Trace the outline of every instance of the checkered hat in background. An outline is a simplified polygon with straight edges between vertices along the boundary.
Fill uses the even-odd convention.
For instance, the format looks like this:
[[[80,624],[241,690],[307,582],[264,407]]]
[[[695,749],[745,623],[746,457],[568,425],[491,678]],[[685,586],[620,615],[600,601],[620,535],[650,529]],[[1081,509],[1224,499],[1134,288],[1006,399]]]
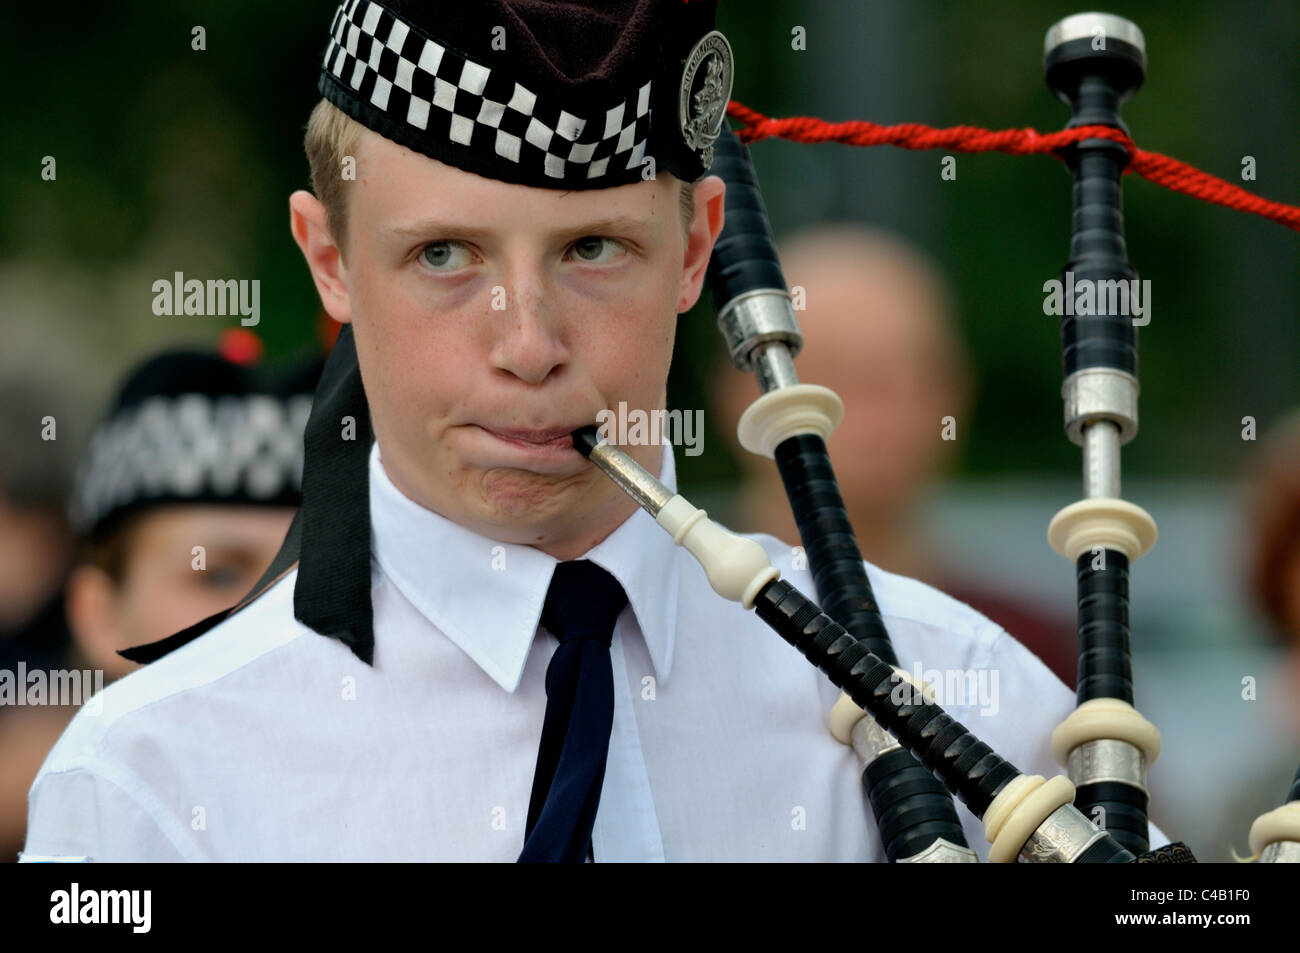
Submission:
[[[69,511],[74,527],[88,539],[105,539],[131,514],[162,504],[200,504],[298,506],[301,502],[304,431],[323,360],[311,358],[272,378],[214,352],[178,348],[161,353],[141,363],[125,380],[106,418],[95,431],[79,471]]]
[[[712,144],[724,120],[733,71],[730,46],[713,27],[716,0],[464,0],[454,4],[427,0],[343,0],[332,21],[319,84],[321,94],[355,120],[395,142],[460,169],[512,183],[567,190],[611,187],[650,178],[646,171],[666,170],[686,182],[700,178],[712,162]]]

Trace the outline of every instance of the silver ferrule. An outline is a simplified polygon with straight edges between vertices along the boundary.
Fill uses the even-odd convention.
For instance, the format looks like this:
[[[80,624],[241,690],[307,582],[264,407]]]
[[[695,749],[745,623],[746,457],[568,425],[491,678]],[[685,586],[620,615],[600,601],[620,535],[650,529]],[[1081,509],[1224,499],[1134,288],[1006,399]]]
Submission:
[[[784,342],[767,342],[758,346],[753,353],[751,363],[753,371],[756,375],[761,393],[765,394],[781,388],[797,385],[799,381],[794,366],[792,352]]]
[[[1068,16],[1049,27],[1044,40],[1044,58],[1057,47],[1072,40],[1086,38],[1095,41],[1099,38],[1113,37],[1137,48],[1142,54],[1144,61],[1146,56],[1145,38],[1140,28],[1131,21],[1113,14],[1097,12],[1087,12]]]
[[[1300,842],[1292,841],[1275,841],[1264,848],[1259,857],[1259,863],[1300,863]]]
[[[865,765],[869,764],[886,753],[901,748],[896,738],[877,722],[873,716],[866,714],[853,727],[850,734],[851,745]]]
[[[1094,825],[1073,804],[1065,804],[1053,811],[1029,838],[1020,850],[1019,861],[1026,863],[1072,863],[1094,843],[1106,835],[1104,831]]]
[[[793,358],[802,349],[803,339],[795,316],[791,299],[785,288],[756,289],[736,297],[726,304],[717,319],[719,329],[726,342],[732,362],[740,370],[753,372],[753,352],[762,344],[776,341],[785,344]]]
[[[969,847],[955,845],[942,838],[938,838],[927,847],[916,854],[909,857],[899,859],[896,863],[978,863],[978,855]]]
[[[1105,498],[1116,499],[1121,497],[1121,457],[1119,428],[1110,420],[1099,420],[1083,427],[1083,492],[1085,498]]]
[[[1088,368],[1074,373],[1063,382],[1062,391],[1065,429],[1070,441],[1082,447],[1084,426],[1099,420],[1109,420],[1119,428],[1119,444],[1124,445],[1136,436],[1138,428],[1138,403],[1139,387],[1137,379],[1128,373],[1108,368]]]
[[[1072,749],[1067,757],[1067,767],[1069,778],[1076,788],[1088,784],[1106,781],[1125,783],[1147,793],[1145,757],[1140,750],[1128,742],[1111,739],[1088,741]]]
[[[657,517],[661,509],[675,494],[616,444],[601,441],[590,453],[591,460],[641,506],[653,516]]]

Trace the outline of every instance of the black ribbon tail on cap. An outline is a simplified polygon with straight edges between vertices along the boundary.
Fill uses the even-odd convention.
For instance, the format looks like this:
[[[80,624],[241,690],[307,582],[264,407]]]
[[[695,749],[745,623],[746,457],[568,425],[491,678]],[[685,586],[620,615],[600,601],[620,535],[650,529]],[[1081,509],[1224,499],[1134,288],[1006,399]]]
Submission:
[[[235,606],[214,614],[187,628],[156,642],[142,644],[117,651],[117,655],[130,661],[142,664],[146,664],[155,660],[188,643],[213,628],[235,611]]]
[[[343,327],[323,369],[304,434],[303,501],[273,562],[247,596],[236,604],[162,640],[119,651],[120,656],[139,663],[148,663],[199,637],[253,601],[297,562],[294,598],[294,617],[321,635],[337,638],[368,664],[373,664],[374,643],[371,592],[371,559],[368,466],[372,439],[368,405],[362,384],[351,324]],[[354,418],[349,439],[344,439],[345,417]]]
[[[305,431],[301,546],[294,598],[295,618],[320,634],[340,639],[366,664],[373,664],[374,643],[371,592],[371,554],[368,467],[372,439],[368,404],[363,387],[351,323],[340,332],[326,364]],[[349,439],[344,439],[346,417],[352,418]]]

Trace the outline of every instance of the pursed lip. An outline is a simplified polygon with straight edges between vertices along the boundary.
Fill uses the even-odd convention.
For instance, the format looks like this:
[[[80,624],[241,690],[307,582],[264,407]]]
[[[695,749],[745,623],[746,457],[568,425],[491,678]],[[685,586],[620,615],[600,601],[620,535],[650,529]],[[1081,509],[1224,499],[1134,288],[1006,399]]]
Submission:
[[[561,427],[538,430],[514,429],[500,429],[484,425],[479,425],[481,429],[499,437],[519,442],[542,446],[554,443],[561,438],[568,440],[572,432],[582,426]]]

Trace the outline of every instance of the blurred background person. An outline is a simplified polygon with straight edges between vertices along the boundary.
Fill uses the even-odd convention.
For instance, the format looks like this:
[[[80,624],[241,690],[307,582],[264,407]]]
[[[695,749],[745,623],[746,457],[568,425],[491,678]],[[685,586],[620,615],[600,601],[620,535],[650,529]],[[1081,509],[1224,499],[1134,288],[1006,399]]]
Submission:
[[[43,667],[57,661],[66,650],[69,640],[63,612],[62,588],[76,545],[65,510],[76,437],[68,431],[70,422],[53,387],[29,378],[0,382],[0,498],[0,669],[12,670],[20,659],[30,667]]]
[[[71,483],[76,437],[71,428],[72,422],[53,386],[16,373],[0,383],[0,552],[0,671],[16,692],[26,691],[25,672],[58,668],[70,645],[63,599],[63,586],[75,552],[75,538],[66,515],[66,499]],[[0,704],[0,857],[12,862],[24,839],[27,790],[52,738],[70,716],[50,714],[49,708],[16,704],[16,696]]]
[[[1280,650],[1270,682],[1262,684],[1257,692],[1242,692],[1241,703],[1262,709],[1257,720],[1277,725],[1276,743],[1264,749],[1254,765],[1225,796],[1221,811],[1215,822],[1217,853],[1248,856],[1248,832],[1255,818],[1281,805],[1300,763],[1300,410],[1295,411],[1274,426],[1260,443],[1258,457],[1252,464],[1250,489],[1246,497],[1244,585]]]
[[[1300,409],[1293,412],[1275,427],[1261,445],[1249,521],[1251,548],[1249,585],[1254,602],[1264,616],[1271,632],[1278,638],[1285,650],[1282,669],[1288,690],[1279,694],[1286,707],[1278,713],[1285,718],[1289,736],[1296,744],[1293,761],[1300,764]]]
[[[251,368],[203,351],[172,350],[146,361],[127,380],[106,423],[96,432],[79,476],[74,509],[87,544],[68,584],[68,614],[76,648],[92,667],[104,669],[107,679],[119,678],[137,666],[116,655],[118,649],[155,641],[234,604],[249,591],[279,549],[300,498],[302,438],[320,362],[268,387]]]
[[[920,579],[973,606],[1025,644],[1070,687],[1075,682],[1075,638],[1068,618],[1053,617],[975,579],[951,558],[924,518],[926,503],[936,481],[955,460],[959,436],[968,430],[973,381],[969,361],[955,326],[950,294],[941,273],[922,253],[898,236],[845,222],[802,230],[782,242],[779,251],[788,284],[807,306],[796,314],[805,340],[795,364],[801,381],[829,387],[843,399],[845,418],[827,442],[849,517],[865,559],[886,570]],[[741,462],[743,478],[732,504],[731,525],[736,529],[769,533],[782,539],[797,540],[799,534],[775,463],[740,449],[734,436],[739,416],[758,394],[753,376],[737,372],[724,357],[714,376],[719,425]],[[1015,567],[1007,566],[1007,589],[1016,586]]]
[[[106,685],[139,667],[117,655],[117,650],[162,639],[238,602],[255,584],[277,553],[301,498],[302,437],[322,361],[315,357],[272,379],[225,355],[240,352],[241,361],[250,360],[247,335],[238,332],[226,339],[225,354],[195,349],[173,349],[147,359],[126,378],[105,420],[95,431],[79,471],[70,509],[82,544],[66,583],[66,616],[72,639],[65,655],[43,662],[44,667],[91,671]],[[0,806],[0,858],[14,861],[25,837],[26,793],[43,760],[76,709],[74,705],[50,703],[11,709],[20,716],[0,719],[0,764],[5,765]]]

